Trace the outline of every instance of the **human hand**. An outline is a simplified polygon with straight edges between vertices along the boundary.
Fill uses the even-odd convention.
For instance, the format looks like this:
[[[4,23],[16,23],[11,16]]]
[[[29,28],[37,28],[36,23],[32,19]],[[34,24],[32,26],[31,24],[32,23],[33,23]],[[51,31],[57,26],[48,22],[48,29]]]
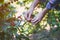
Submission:
[[[32,15],[33,11],[32,10],[28,10],[25,14],[25,19],[30,22],[31,22],[32,18]]]
[[[42,17],[41,18],[42,14],[41,16],[40,13],[36,15],[31,21],[32,24],[34,25],[41,21]]]
[[[49,9],[45,8],[44,8],[42,12],[41,12],[37,15],[31,20],[32,24],[38,24],[36,23],[40,22],[47,12],[49,12]]]

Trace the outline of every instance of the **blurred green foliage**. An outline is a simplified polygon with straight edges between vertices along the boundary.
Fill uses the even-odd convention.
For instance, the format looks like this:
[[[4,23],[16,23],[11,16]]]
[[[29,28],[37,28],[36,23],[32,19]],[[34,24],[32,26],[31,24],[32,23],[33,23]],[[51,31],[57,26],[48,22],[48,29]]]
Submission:
[[[59,18],[60,17],[60,11],[58,11],[55,9],[50,11],[49,13],[46,14],[45,17],[42,19],[42,21],[36,25],[34,26],[33,25],[25,20],[25,19],[21,19],[21,17],[24,18],[24,11],[23,14],[21,15],[21,17],[19,17],[21,20],[20,20],[17,18],[14,15],[16,14],[16,7],[14,7],[15,6],[9,5],[7,7],[6,6],[4,6],[3,7],[1,6],[1,8],[0,8],[1,11],[0,11],[0,40],[22,40],[25,39],[25,40],[29,40],[29,36],[30,34],[36,34],[36,33],[40,33],[41,35],[39,37],[41,36],[41,38],[39,38],[39,40],[43,40],[44,39],[44,40],[53,40],[53,39],[51,39],[56,34],[57,35],[57,33],[56,32],[58,32],[60,30],[60,18]],[[28,10],[29,8],[28,6],[25,6],[34,1],[33,0],[18,0],[18,2],[16,2],[17,5],[20,5],[21,7],[24,6],[25,7],[25,10]],[[38,6],[37,8],[42,8],[43,9],[46,6],[46,3],[49,1],[47,0],[47,2]],[[45,27],[47,27],[50,26],[50,30],[49,30],[49,33],[48,30],[45,29]],[[37,11],[34,12],[34,16],[36,13],[39,13]],[[3,3],[3,4],[1,4],[2,5],[4,4],[3,0],[0,2]],[[49,38],[49,39],[45,39],[45,38]],[[22,25],[21,23],[23,23]],[[57,27],[55,28],[55,26]],[[43,34],[46,33],[46,34]],[[13,16],[14,16],[14,17]],[[24,23],[23,22],[24,22]],[[36,40],[36,39],[35,40]]]

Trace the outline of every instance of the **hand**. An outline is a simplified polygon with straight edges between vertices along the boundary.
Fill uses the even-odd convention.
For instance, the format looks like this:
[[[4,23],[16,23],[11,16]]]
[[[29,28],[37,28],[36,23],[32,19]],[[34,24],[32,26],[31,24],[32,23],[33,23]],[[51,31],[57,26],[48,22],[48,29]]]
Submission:
[[[25,15],[25,19],[30,22],[32,19],[32,14],[33,12],[34,11],[30,10],[26,12]]]
[[[41,21],[41,16],[43,15],[40,15],[40,13],[37,15],[31,20],[32,24],[34,24],[34,25]]]
[[[41,21],[43,17],[44,17],[47,12],[49,12],[49,9],[45,8],[44,8],[42,12],[41,12],[31,20],[32,24],[36,24],[40,21]]]

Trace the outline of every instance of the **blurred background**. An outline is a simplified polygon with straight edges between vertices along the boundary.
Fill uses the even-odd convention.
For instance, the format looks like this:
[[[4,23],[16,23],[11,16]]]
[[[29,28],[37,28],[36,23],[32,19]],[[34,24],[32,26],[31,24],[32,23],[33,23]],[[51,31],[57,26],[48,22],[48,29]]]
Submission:
[[[60,9],[58,6],[57,9],[52,9],[54,10],[49,11],[49,13],[47,13],[44,17],[41,22],[36,25],[35,26],[25,20],[24,16],[26,11],[27,11],[34,0],[0,0],[0,40],[60,40],[60,20],[59,16],[60,18],[60,13],[59,9]],[[47,1],[47,2],[43,3],[45,4],[42,3],[37,5],[37,6],[33,12],[33,17],[39,12],[41,12],[43,10],[48,1],[48,0]]]

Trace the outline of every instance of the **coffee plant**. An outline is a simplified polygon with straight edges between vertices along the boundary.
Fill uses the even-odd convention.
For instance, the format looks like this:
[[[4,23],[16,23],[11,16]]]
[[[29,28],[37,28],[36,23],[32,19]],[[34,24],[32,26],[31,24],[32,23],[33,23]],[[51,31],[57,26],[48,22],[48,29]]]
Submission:
[[[59,36],[60,38],[59,34],[60,36],[59,32],[60,34],[59,30],[60,32],[60,17],[59,19],[60,15],[60,10],[59,12],[60,7],[57,8],[56,6],[56,9],[54,9],[50,11],[49,10],[49,14],[48,12],[44,17],[41,22],[36,25],[32,25],[31,23],[26,21],[24,17],[25,16],[25,12],[29,9],[30,6],[33,1],[34,0],[0,0],[0,40],[60,40]],[[45,7],[48,1],[48,0],[43,4],[43,3],[37,5],[37,6],[33,13],[33,18],[39,11],[37,10],[43,10]]]

